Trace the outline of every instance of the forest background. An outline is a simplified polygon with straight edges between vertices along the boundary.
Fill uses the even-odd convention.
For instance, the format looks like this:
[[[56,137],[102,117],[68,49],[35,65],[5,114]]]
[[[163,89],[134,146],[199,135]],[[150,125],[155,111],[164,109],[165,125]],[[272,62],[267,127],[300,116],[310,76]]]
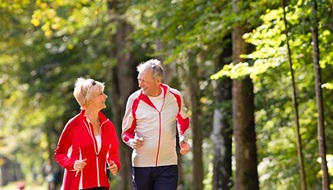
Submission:
[[[114,122],[120,136],[122,119],[128,95],[138,89],[136,65],[151,58],[157,58],[163,62],[166,72],[164,82],[182,91],[191,120],[189,139],[192,149],[190,154],[179,157],[180,180],[178,189],[246,189],[250,190],[263,189],[289,190],[294,189],[329,189],[333,172],[333,130],[332,126],[333,114],[333,69],[332,65],[333,23],[332,0],[294,0],[290,1],[264,0],[249,1],[237,0],[134,0],[0,0],[0,181],[2,186],[11,180],[7,176],[16,176],[16,180],[45,183],[44,167],[46,162],[57,170],[58,166],[53,157],[53,151],[62,130],[68,119],[79,112],[79,107],[72,94],[74,83],[78,77],[89,77],[105,82],[108,97],[107,108],[103,112]],[[120,151],[123,168],[117,177],[110,177],[113,189],[131,190],[130,149],[122,143]],[[5,165],[10,161],[19,165]],[[18,175],[18,169],[23,175]]]

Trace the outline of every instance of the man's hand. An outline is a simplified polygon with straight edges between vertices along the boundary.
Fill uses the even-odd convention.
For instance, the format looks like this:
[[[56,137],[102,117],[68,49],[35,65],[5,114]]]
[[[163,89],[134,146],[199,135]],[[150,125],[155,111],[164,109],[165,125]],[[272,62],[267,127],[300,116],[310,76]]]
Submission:
[[[183,155],[187,154],[189,152],[190,148],[190,146],[188,142],[186,141],[181,141],[180,144],[180,153]]]
[[[140,138],[136,137],[135,137],[133,141],[132,147],[134,148],[132,149],[137,149],[141,147],[143,144],[144,140],[141,136]]]

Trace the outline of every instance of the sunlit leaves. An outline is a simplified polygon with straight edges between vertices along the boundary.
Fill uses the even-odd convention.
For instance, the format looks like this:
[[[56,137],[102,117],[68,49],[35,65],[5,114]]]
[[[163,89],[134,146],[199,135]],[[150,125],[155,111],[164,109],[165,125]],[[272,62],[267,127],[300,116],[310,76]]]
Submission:
[[[329,175],[332,176],[333,176],[333,156],[332,154],[328,154],[326,158],[328,170]],[[322,160],[321,159],[319,156],[317,159],[318,164],[319,163],[320,164]],[[318,174],[321,178],[322,175],[322,173],[321,169],[318,173]],[[331,184],[330,186],[331,190],[333,188],[333,184]]]
[[[238,65],[230,64],[229,66],[225,66],[218,74],[211,76],[215,80],[220,77],[225,76],[233,78],[241,77],[248,74],[253,80],[259,75],[265,72],[269,67],[274,68],[288,62],[287,60],[288,52],[285,44],[286,36],[284,33],[284,24],[282,18],[282,8],[275,10],[271,10],[261,17],[263,24],[258,27],[249,33],[248,33],[243,36],[245,41],[256,46],[256,51],[244,56],[242,58],[253,60],[253,65],[243,65],[245,64]],[[295,66],[297,67],[299,58],[303,58],[305,54],[311,53],[311,47],[309,43],[303,42],[310,39],[310,34],[300,34],[300,36],[296,38],[290,38],[289,42],[291,46],[293,61]],[[294,25],[298,24],[303,13],[301,8],[295,7],[293,12],[288,13],[287,16],[288,22]]]
[[[92,4],[88,1],[84,0],[70,1],[56,0],[58,1],[37,1],[36,5],[40,8],[35,10],[32,16],[31,23],[36,27],[41,27],[44,32],[45,36],[49,38],[53,36],[57,37],[62,36],[70,35],[74,32],[80,31],[80,28],[89,27],[93,26],[97,24],[99,19],[103,19],[107,14],[106,2],[103,0],[98,1]]]
[[[327,88],[325,89],[333,90],[333,82],[329,82],[331,83],[326,83],[322,85],[322,88]]]

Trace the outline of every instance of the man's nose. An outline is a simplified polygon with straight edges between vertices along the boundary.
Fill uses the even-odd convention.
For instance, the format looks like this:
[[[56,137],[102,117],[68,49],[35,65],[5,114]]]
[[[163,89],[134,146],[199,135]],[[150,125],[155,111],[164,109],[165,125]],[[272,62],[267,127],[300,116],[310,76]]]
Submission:
[[[139,79],[138,84],[138,86],[141,87],[143,86],[142,80],[141,82]]]

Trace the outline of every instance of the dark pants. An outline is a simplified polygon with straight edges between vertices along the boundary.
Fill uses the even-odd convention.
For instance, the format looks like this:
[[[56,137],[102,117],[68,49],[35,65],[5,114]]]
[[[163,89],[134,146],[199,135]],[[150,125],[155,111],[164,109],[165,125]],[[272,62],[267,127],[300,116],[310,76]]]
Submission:
[[[175,190],[177,189],[178,179],[178,169],[177,165],[170,165],[170,166],[148,167],[133,167],[132,170],[132,176],[133,186],[134,190]]]

